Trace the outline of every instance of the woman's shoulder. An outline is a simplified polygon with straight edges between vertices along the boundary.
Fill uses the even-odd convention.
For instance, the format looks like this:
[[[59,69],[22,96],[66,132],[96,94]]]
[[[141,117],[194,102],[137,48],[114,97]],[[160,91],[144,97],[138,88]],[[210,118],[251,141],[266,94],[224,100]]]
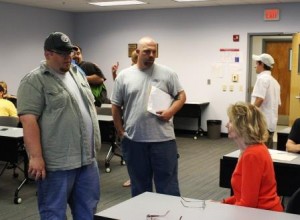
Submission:
[[[270,154],[269,153],[268,149],[265,144],[259,143],[260,144],[249,145],[244,152],[245,155],[253,155],[262,156],[266,154]]]

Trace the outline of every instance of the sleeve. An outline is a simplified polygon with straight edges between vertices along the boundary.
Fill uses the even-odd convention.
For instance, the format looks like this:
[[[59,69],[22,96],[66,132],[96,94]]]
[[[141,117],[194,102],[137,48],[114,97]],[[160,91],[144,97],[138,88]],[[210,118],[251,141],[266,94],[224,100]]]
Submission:
[[[264,99],[266,95],[268,87],[269,87],[269,81],[263,78],[258,78],[256,82],[252,93],[252,97],[258,97]]]
[[[236,203],[236,199],[234,195],[232,196],[227,198],[223,200],[223,203],[228,204],[235,204]]]
[[[28,114],[32,114],[38,116],[42,115],[43,108],[45,101],[44,94],[43,96],[42,86],[38,87],[38,82],[34,83],[27,79],[23,79],[19,87],[17,96],[18,98],[18,114],[21,115]]]
[[[298,118],[293,124],[290,132],[288,136],[288,140],[289,139],[293,141],[297,144],[300,144],[296,142],[298,141],[297,140],[300,134],[300,118]]]
[[[183,88],[179,80],[178,75],[174,72],[172,72],[172,75],[171,73],[169,83],[168,88],[169,86],[168,90],[171,91],[172,96],[175,97],[177,96],[179,92],[183,91]]]
[[[111,103],[116,105],[118,106],[122,106],[123,102],[124,92],[123,88],[124,88],[122,81],[122,74],[121,72],[115,80],[112,92],[111,99]]]
[[[106,79],[106,78],[101,70],[96,64],[89,62],[84,62],[86,63],[82,63],[84,64],[80,66],[86,74],[87,76],[91,76],[91,75],[95,74],[100,77],[104,79],[105,81]]]
[[[258,198],[262,180],[264,165],[263,167],[264,160],[254,152],[250,152],[243,155],[242,171],[241,193],[241,200],[235,203],[237,205],[256,208],[258,203]]]
[[[95,72],[94,73],[99,76],[105,80],[106,80],[106,78],[103,73],[101,69],[95,64],[93,65],[94,67]]]

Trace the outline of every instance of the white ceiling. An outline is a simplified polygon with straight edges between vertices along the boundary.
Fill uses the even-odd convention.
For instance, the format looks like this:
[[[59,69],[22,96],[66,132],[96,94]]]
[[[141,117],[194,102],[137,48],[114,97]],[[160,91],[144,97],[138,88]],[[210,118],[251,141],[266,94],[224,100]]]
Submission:
[[[88,2],[95,1],[102,1],[100,0],[0,0],[0,2],[17,4],[36,7],[43,8],[59,10],[73,12],[87,12],[106,11],[129,10],[153,9],[170,8],[196,7],[234,5],[257,4],[285,3],[300,2],[300,0],[209,0],[202,2],[176,2],[172,0],[140,0],[148,3],[144,5],[126,6],[101,7],[88,4]],[[116,0],[102,0],[103,2],[108,1],[118,1]]]

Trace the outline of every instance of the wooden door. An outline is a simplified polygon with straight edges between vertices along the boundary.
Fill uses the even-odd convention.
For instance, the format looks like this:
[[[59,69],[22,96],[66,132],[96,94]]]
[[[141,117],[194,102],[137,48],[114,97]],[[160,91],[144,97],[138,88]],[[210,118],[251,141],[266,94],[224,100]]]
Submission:
[[[288,125],[289,121],[290,107],[290,85],[291,81],[290,58],[290,53],[292,46],[292,42],[284,40],[285,41],[279,40],[269,40],[265,42],[265,52],[273,56],[275,62],[274,66],[272,70],[272,76],[277,80],[281,87],[281,106],[279,107],[278,114],[279,115],[278,124],[284,125]]]
[[[291,82],[290,103],[290,109],[289,126],[291,126],[295,120],[296,119],[300,117],[300,77],[299,60],[300,34],[298,33],[297,33],[293,35],[292,50],[292,63]]]

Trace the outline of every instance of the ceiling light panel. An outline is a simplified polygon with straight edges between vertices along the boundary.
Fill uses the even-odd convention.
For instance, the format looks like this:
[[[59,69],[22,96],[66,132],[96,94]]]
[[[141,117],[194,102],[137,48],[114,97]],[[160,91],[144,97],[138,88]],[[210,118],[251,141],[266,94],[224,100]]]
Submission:
[[[137,1],[131,0],[133,1],[115,1],[99,2],[89,2],[89,4],[105,7],[112,6],[118,6],[135,5],[146,4],[146,3],[141,1]]]

